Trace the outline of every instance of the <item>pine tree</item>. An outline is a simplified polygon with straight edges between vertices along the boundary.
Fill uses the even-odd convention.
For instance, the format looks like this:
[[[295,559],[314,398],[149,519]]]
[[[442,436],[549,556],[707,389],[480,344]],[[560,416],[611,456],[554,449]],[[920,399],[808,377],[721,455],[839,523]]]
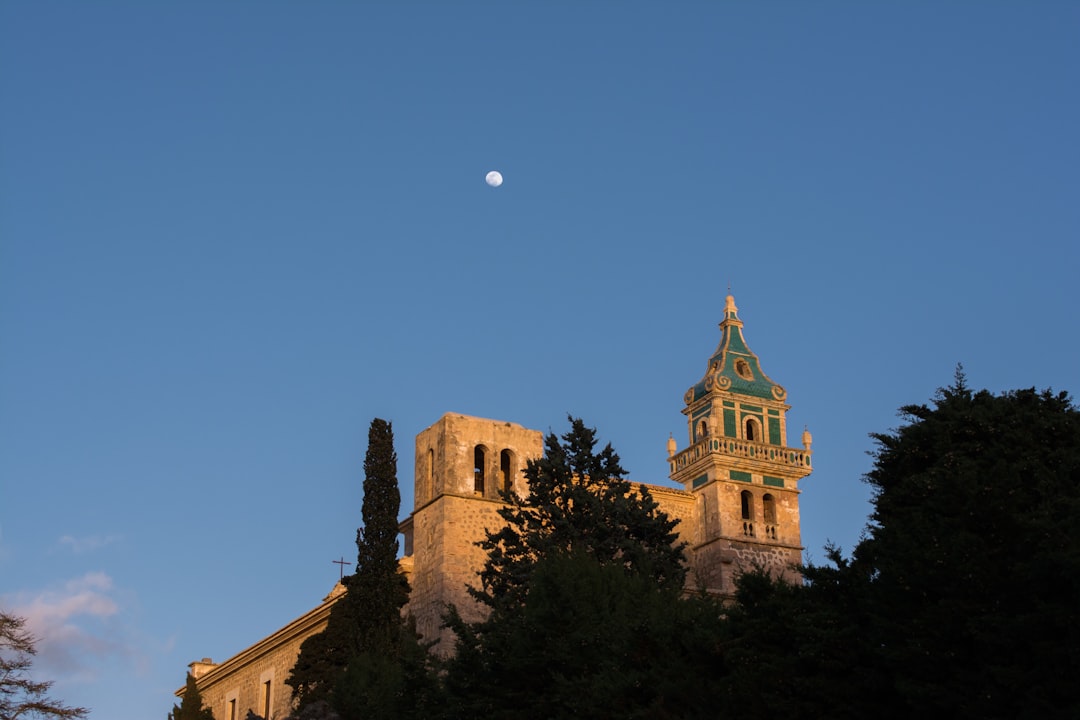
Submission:
[[[499,511],[507,525],[478,543],[489,554],[480,575],[481,586],[469,591],[491,611],[484,621],[468,624],[452,609],[447,621],[458,637],[455,655],[448,663],[444,680],[449,696],[446,717],[557,717],[634,716],[645,708],[664,709],[673,716],[692,717],[698,706],[690,686],[702,687],[701,677],[686,659],[694,657],[697,668],[710,667],[709,627],[715,629],[720,610],[714,605],[684,603],[680,598],[685,579],[683,544],[677,542],[676,522],[661,511],[646,487],[633,488],[610,445],[596,452],[596,431],[570,417],[571,429],[560,438],[550,433],[545,441],[545,456],[527,464],[528,496],[506,495],[507,506]]]
[[[593,557],[602,564],[615,564],[650,577],[660,586],[682,589],[686,576],[684,543],[677,543],[676,522],[661,511],[645,485],[634,488],[610,443],[596,453],[596,431],[570,416],[571,429],[561,439],[550,432],[545,439],[545,454],[541,459],[528,461],[525,473],[530,492],[525,499],[513,492],[506,497],[509,506],[498,511],[507,524],[497,532],[489,532],[479,546],[489,554],[480,573],[481,587],[471,589],[472,596],[493,609],[522,605],[536,561],[559,552],[577,551]]]
[[[194,677],[188,672],[186,679],[186,685],[180,704],[175,706],[168,716],[168,720],[215,720],[210,708],[204,707],[201,695]]]
[[[415,697],[407,696],[401,678],[411,673],[425,671],[411,666],[416,656],[410,647],[417,644],[416,634],[401,619],[401,609],[408,600],[409,587],[398,563],[398,513],[400,505],[392,427],[386,420],[376,419],[371,423],[364,465],[365,474],[362,510],[363,527],[358,530],[356,539],[358,551],[356,572],[344,579],[346,593],[332,608],[324,631],[305,640],[287,683],[292,686],[299,712],[316,703],[327,702],[342,714],[350,717],[370,714],[375,707],[380,717],[398,717]],[[393,698],[393,708],[386,698]]]

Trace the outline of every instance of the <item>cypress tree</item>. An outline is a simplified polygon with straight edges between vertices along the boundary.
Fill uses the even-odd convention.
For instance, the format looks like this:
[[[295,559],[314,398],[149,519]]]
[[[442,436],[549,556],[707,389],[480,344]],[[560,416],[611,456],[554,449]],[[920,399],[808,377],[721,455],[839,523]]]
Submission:
[[[174,705],[173,709],[168,716],[169,720],[215,720],[210,708],[204,707],[200,691],[193,676],[188,672],[186,679],[186,687],[179,705]]]
[[[327,702],[341,711],[343,703],[349,705],[350,714],[360,714],[371,698],[402,697],[401,671],[396,667],[403,655],[402,646],[417,642],[404,627],[400,612],[408,599],[408,584],[398,565],[398,514],[400,503],[392,425],[383,419],[374,419],[370,426],[364,472],[362,514],[363,526],[357,532],[356,541],[358,550],[356,572],[344,578],[345,594],[332,608],[324,631],[305,640],[287,683],[292,687],[299,711],[317,702]],[[387,712],[382,716],[391,717],[396,713]]]

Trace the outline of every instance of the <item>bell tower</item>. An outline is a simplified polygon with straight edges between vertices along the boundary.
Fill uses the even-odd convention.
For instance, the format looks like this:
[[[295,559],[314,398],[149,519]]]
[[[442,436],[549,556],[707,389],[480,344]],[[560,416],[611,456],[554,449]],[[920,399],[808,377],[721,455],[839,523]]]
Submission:
[[[415,618],[416,628],[426,642],[438,641],[433,650],[444,657],[453,651],[453,633],[441,623],[448,605],[453,603],[466,621],[480,620],[486,612],[468,593],[467,586],[480,584],[477,575],[485,560],[485,554],[476,544],[488,530],[494,531],[506,523],[497,513],[503,505],[499,491],[513,491],[523,496],[529,493],[523,473],[528,461],[542,456],[543,434],[512,423],[446,412],[436,423],[415,436],[414,511],[399,525],[405,541],[401,563],[409,577],[411,592],[407,610]]]
[[[787,447],[787,392],[765,374],[757,356],[748,348],[733,296],[727,295],[719,345],[710,358],[704,377],[684,394],[689,446],[680,452],[674,439],[667,441],[671,478],[696,498],[694,537],[688,537],[694,582],[714,592],[732,595],[738,570],[758,565],[793,580],[799,578],[793,567],[802,560],[797,482],[811,473],[811,438],[809,432],[802,433],[802,449]]]

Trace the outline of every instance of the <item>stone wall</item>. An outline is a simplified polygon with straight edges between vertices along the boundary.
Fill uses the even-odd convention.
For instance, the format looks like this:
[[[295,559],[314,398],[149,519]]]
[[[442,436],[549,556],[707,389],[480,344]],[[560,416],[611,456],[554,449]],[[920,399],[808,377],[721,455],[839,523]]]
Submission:
[[[222,663],[216,664],[208,659],[190,664],[190,671],[197,681],[205,706],[210,708],[216,720],[244,720],[249,710],[269,720],[281,720],[289,715],[292,707],[291,687],[285,684],[298,656],[302,640],[325,629],[330,609],[343,593],[343,588],[339,583],[320,605],[276,632]],[[183,689],[176,693],[182,695]]]
[[[475,543],[485,537],[485,530],[494,530],[504,521],[496,514],[502,503],[482,498],[444,495],[426,506],[422,511],[414,514],[411,520],[412,571],[409,578],[411,587],[410,600],[406,610],[415,617],[418,631],[425,641],[438,641],[433,650],[444,655],[453,650],[452,633],[442,628],[442,618],[449,604],[454,604],[466,620],[473,621],[482,618],[482,607],[467,593],[467,585],[479,586],[477,572],[483,565],[485,554]]]

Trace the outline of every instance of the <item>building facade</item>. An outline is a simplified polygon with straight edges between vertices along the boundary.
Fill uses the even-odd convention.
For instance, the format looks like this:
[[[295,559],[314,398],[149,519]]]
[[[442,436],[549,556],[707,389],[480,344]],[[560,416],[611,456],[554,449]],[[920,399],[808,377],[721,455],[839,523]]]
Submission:
[[[759,566],[795,581],[802,553],[797,483],[811,472],[811,437],[804,430],[800,449],[787,446],[787,391],[768,377],[745,340],[733,297],[726,298],[720,343],[709,359],[703,376],[683,396],[688,445],[680,451],[674,437],[666,444],[673,486],[647,485],[663,510],[678,521],[679,538],[687,543],[690,588],[731,596],[739,569]],[[453,638],[440,622],[446,606],[454,603],[467,621],[481,618],[482,608],[468,595],[467,586],[475,583],[485,556],[475,543],[501,524],[499,490],[511,489],[524,496],[528,491],[522,472],[529,460],[542,456],[543,434],[513,423],[448,413],[415,437],[414,511],[400,525],[405,541],[401,564],[412,589],[406,611],[415,616],[418,630],[440,655],[453,652]],[[190,665],[204,699],[218,720],[244,720],[249,710],[269,720],[286,717],[291,707],[290,688],[284,684],[304,638],[324,628],[329,609],[341,594],[340,585],[317,608],[219,665],[205,659]]]

